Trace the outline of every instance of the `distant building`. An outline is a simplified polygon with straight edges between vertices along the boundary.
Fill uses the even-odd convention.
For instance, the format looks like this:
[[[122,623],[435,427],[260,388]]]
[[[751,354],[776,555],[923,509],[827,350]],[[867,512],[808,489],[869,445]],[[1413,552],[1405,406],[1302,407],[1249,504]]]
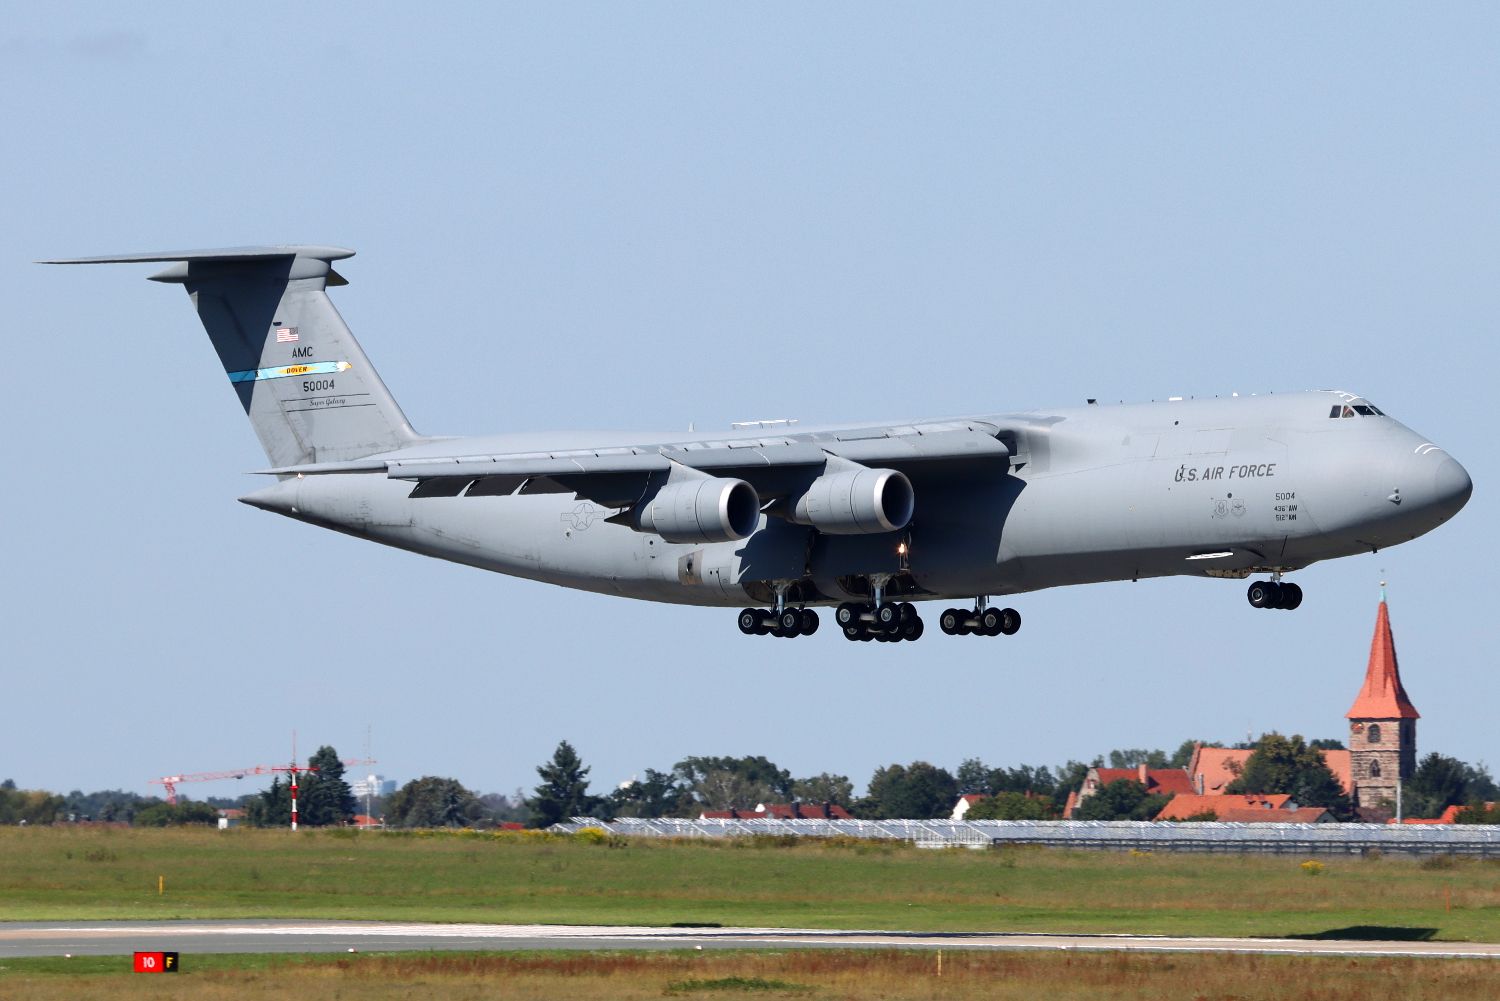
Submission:
[[[1253,750],[1209,747],[1200,744],[1196,746],[1188,768],[1193,792],[1203,795],[1223,795],[1231,782],[1238,778]],[[1347,794],[1351,792],[1351,754],[1349,750],[1321,749],[1321,754],[1325,764]]]
[[[1398,784],[1412,775],[1416,765],[1416,722],[1420,715],[1409,699],[1401,681],[1386,601],[1382,594],[1364,684],[1346,716],[1350,722],[1350,741],[1354,807],[1364,813],[1394,809]]]
[[[1143,763],[1134,768],[1112,768],[1092,767],[1088,770],[1081,788],[1075,794],[1070,793],[1064,808],[1064,819],[1071,819],[1078,806],[1105,786],[1117,781],[1135,781],[1143,785],[1149,794],[1174,795],[1193,792],[1193,788],[1187,771],[1180,768],[1150,769]]]
[[[1248,795],[1225,794],[1221,795],[1202,795],[1189,793],[1176,795],[1156,816],[1156,820],[1185,820],[1192,818],[1213,819],[1220,822],[1249,823],[1316,823],[1332,821],[1332,814],[1323,807],[1300,807],[1286,794]]]
[[[236,808],[217,809],[217,826],[221,830],[239,826],[245,822],[245,810]]]
[[[396,788],[395,780],[388,780],[382,775],[370,774],[363,778],[350,781],[350,788],[353,795],[357,798],[364,798],[370,796],[384,797],[394,793]]]

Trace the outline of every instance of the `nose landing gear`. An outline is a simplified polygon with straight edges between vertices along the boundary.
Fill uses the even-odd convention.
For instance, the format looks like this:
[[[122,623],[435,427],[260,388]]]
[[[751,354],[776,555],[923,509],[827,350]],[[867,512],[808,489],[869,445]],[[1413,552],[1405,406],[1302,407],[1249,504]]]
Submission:
[[[1303,602],[1303,591],[1297,584],[1272,581],[1257,581],[1251,584],[1247,592],[1247,598],[1252,607],[1259,608],[1294,610]]]

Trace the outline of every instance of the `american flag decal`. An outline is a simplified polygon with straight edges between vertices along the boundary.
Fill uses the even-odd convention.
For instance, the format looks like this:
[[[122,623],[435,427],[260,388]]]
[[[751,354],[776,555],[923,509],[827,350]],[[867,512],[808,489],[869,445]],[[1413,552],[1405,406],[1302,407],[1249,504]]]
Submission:
[[[277,343],[297,342],[299,339],[297,327],[278,327],[275,331]]]

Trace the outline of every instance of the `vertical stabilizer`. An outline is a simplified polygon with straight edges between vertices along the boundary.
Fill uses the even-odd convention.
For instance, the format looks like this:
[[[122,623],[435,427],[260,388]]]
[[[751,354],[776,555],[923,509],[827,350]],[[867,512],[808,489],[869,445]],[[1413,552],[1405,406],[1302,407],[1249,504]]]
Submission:
[[[285,246],[123,255],[42,262],[47,263],[93,263],[176,262],[151,280],[184,285],[269,459],[276,466],[348,460],[395,449],[419,439],[329,299],[327,286],[347,284],[331,267],[331,262],[352,256],[353,251],[333,247]]]

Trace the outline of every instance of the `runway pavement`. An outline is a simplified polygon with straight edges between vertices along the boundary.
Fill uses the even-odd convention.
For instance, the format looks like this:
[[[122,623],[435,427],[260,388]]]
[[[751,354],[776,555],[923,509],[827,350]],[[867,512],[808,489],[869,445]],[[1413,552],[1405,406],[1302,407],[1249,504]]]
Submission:
[[[1418,941],[1198,938],[1145,936],[887,932],[796,929],[444,924],[331,921],[217,921],[109,922],[0,922],[0,957],[128,954],[134,951],[176,951],[182,953],[286,953],[454,950],[840,948],[892,948],[998,950],[1260,953],[1391,957],[1500,958],[1500,944]]]

